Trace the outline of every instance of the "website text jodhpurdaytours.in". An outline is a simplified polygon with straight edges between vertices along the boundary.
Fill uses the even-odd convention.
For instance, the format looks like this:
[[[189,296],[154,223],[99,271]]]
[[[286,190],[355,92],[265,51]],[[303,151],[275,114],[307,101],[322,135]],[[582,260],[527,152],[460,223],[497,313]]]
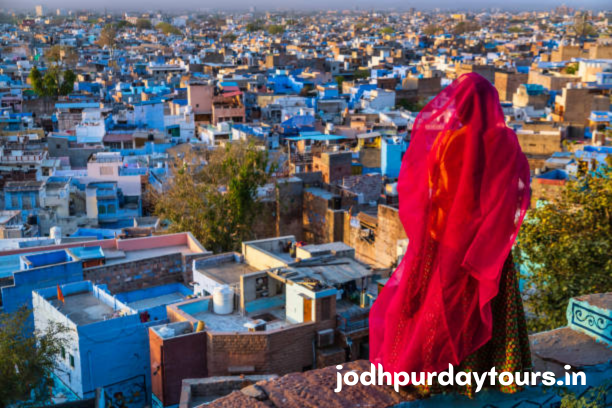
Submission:
[[[541,384],[547,386],[560,385],[586,385],[586,376],[584,372],[566,372],[564,378],[557,379],[554,373],[549,371],[543,372],[497,372],[494,366],[490,371],[480,373],[476,372],[455,371],[454,367],[450,364],[448,370],[440,372],[414,372],[410,373],[402,372],[385,372],[379,363],[377,367],[371,363],[371,370],[359,373],[352,371],[341,372],[343,365],[337,365],[337,385],[334,391],[339,392],[346,386],[352,386],[358,383],[365,385],[393,385],[395,390],[399,392],[399,387],[409,385],[432,385],[437,382],[440,386],[475,386],[475,392],[481,391],[486,384],[493,385],[497,382],[505,386],[513,384],[520,386],[528,386]],[[570,370],[572,366],[564,365],[565,370]]]

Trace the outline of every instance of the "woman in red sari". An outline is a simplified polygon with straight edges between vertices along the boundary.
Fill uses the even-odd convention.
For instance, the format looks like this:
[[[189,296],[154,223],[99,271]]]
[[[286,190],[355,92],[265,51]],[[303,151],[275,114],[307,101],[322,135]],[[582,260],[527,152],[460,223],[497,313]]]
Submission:
[[[517,277],[511,257],[511,250],[529,203],[529,167],[514,132],[506,126],[496,90],[488,81],[478,74],[465,74],[449,85],[420,112],[413,128],[411,143],[403,161],[398,183],[400,217],[409,240],[408,250],[371,309],[370,316],[370,360],[390,372],[438,372],[448,370],[449,362],[460,370],[484,372],[495,366],[497,371],[523,372],[531,369],[529,347]],[[502,391],[515,392],[517,386],[502,387]],[[468,387],[460,390],[471,396],[473,389]]]

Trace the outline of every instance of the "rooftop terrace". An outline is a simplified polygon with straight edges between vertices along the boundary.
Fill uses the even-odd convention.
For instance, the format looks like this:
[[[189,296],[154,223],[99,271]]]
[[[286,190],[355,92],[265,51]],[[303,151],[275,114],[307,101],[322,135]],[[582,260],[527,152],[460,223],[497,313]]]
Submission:
[[[90,292],[84,292],[65,296],[65,301],[59,308],[62,313],[73,322],[78,325],[85,325],[112,318],[115,313],[114,309],[101,301]]]

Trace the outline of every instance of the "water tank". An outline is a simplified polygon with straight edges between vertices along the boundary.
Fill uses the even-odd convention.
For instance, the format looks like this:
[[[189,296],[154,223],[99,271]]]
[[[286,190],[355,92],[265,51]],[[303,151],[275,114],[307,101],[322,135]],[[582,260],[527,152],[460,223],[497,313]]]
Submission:
[[[57,226],[54,226],[50,228],[50,238],[53,239],[57,240],[61,240],[61,227]]]
[[[229,314],[233,312],[233,298],[234,294],[232,290],[226,285],[221,285],[223,286],[216,287],[213,292],[213,307],[214,313],[222,315]]]

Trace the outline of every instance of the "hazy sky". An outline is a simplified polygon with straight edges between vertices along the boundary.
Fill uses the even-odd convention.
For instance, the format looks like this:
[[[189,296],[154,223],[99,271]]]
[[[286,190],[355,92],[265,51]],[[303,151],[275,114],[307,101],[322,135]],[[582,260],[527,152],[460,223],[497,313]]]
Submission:
[[[156,9],[175,10],[224,9],[246,9],[254,5],[259,10],[283,8],[281,9],[311,10],[315,9],[346,8],[353,9],[357,6],[361,9],[379,9],[388,8],[407,9],[411,7],[418,9],[430,9],[438,7],[445,9],[479,9],[493,7],[497,7],[502,9],[535,10],[551,9],[563,3],[575,8],[602,9],[612,9],[609,0],[537,0],[426,0],[311,0],[307,1],[291,0],[222,0],[87,0],[0,0],[0,8],[32,9],[36,4],[41,4],[51,10],[58,8],[79,9],[95,9],[102,10],[106,7],[110,10],[114,9],[129,10],[151,10]]]

